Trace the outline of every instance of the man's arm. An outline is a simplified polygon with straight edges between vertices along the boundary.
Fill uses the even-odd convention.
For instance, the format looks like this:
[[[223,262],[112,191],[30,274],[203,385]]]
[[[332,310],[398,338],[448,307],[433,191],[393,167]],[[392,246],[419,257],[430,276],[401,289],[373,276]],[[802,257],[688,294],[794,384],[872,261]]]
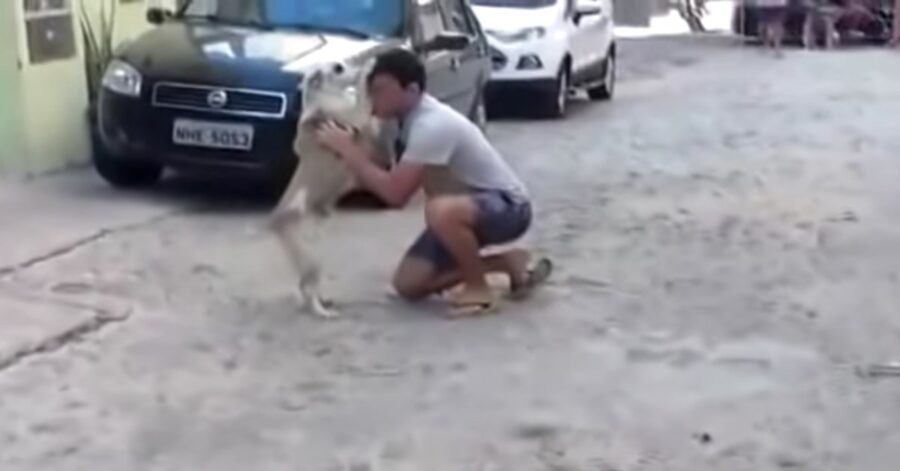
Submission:
[[[396,208],[404,207],[420,187],[424,180],[425,166],[420,164],[401,162],[389,171],[383,169],[372,160],[363,147],[355,145],[344,150],[342,157],[352,171],[366,188],[373,192],[389,205]]]
[[[352,132],[332,124],[326,124],[319,129],[318,137],[321,143],[339,155],[345,162],[351,171],[363,185],[380,197],[384,202],[393,207],[401,207],[406,205],[413,195],[421,186],[424,180],[425,166],[421,164],[405,162],[399,164],[392,171],[387,171],[378,166],[369,154],[372,150],[360,145],[354,141]]]
[[[451,127],[448,131],[441,120],[431,120],[414,127],[410,134],[404,154],[399,164],[392,171],[385,171],[374,163],[369,154],[369,150],[354,142],[352,133],[331,124],[324,126],[319,135],[321,142],[332,149],[342,157],[362,184],[378,195],[388,204],[395,207],[403,207],[416,191],[422,186],[427,166],[446,166],[459,139]]]

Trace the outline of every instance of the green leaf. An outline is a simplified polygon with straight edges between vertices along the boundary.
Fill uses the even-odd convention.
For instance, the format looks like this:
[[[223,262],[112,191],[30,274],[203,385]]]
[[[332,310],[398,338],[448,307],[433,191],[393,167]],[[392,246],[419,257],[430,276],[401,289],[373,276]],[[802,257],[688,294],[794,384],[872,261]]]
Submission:
[[[101,85],[102,77],[109,63],[112,59],[115,46],[116,0],[98,0],[94,1],[81,1],[80,6],[80,16],[79,20],[82,31],[82,40],[84,44],[84,65],[88,87],[89,98],[93,103]],[[85,6],[89,3],[97,5],[99,1],[99,11],[95,10],[96,15],[91,15]]]

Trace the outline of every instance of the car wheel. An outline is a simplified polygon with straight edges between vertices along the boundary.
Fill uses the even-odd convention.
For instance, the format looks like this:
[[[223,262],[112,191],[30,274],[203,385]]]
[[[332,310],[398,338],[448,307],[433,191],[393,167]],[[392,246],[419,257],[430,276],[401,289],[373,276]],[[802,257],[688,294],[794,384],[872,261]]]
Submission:
[[[601,84],[593,88],[588,89],[588,95],[591,100],[609,100],[613,98],[615,90],[616,74],[616,66],[617,62],[614,50],[611,50],[607,57],[605,70],[606,72]]]
[[[570,72],[566,63],[561,67],[553,86],[545,92],[541,111],[543,116],[550,118],[562,118],[566,115],[570,86]]]
[[[103,151],[94,151],[93,164],[96,171],[103,179],[111,185],[118,188],[131,188],[148,186],[157,183],[160,179],[164,170],[163,166],[149,162],[135,161],[124,158],[118,158],[109,155]]]
[[[891,35],[889,29],[882,23],[876,21],[866,25],[863,29],[864,40],[868,43],[873,44],[883,44],[889,41]]]

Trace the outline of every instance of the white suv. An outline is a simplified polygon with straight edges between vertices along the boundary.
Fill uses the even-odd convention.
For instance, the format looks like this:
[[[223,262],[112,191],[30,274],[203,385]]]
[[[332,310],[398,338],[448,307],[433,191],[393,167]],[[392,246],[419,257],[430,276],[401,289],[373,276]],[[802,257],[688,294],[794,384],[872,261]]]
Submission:
[[[616,54],[613,18],[613,0],[469,0],[488,37],[492,53],[493,69],[489,89],[492,93],[506,89],[524,89],[539,94],[541,114],[551,117],[561,117],[565,115],[570,91],[577,88],[585,88],[592,100],[607,100],[612,98],[615,84]]]

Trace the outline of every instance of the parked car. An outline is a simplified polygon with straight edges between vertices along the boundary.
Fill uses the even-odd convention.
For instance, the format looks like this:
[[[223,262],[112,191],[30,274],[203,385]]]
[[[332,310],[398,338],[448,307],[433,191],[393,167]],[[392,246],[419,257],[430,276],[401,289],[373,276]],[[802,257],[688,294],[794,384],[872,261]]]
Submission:
[[[610,100],[614,93],[616,73],[616,48],[613,17],[613,0],[471,0],[475,13],[486,31],[491,48],[493,71],[489,85],[489,103],[499,102],[499,98],[507,91],[525,92],[536,97],[542,114],[551,117],[563,117],[566,113],[570,91],[579,88],[585,89],[593,100]]]
[[[836,25],[837,31],[844,37],[858,36],[867,41],[882,43],[890,40],[894,0],[832,0],[832,4],[841,8]],[[747,39],[758,40],[760,36],[758,5],[756,0],[737,0],[734,5],[734,11],[732,22],[732,29],[734,33]],[[789,0],[789,9],[785,26],[785,40],[792,43],[798,43],[802,41],[804,23],[806,19],[805,0]]]
[[[98,124],[102,150],[93,154],[96,171],[111,184],[121,188],[156,183],[165,167],[265,177],[284,185],[298,162],[291,149],[301,105],[299,85],[305,72],[318,64],[344,61],[354,55],[393,45],[413,49],[421,55],[428,68],[428,91],[483,126],[485,118],[483,93],[491,71],[488,43],[467,0],[218,0],[183,0],[177,11],[148,10],[148,20],[158,26],[119,49],[105,74],[99,101]]]

